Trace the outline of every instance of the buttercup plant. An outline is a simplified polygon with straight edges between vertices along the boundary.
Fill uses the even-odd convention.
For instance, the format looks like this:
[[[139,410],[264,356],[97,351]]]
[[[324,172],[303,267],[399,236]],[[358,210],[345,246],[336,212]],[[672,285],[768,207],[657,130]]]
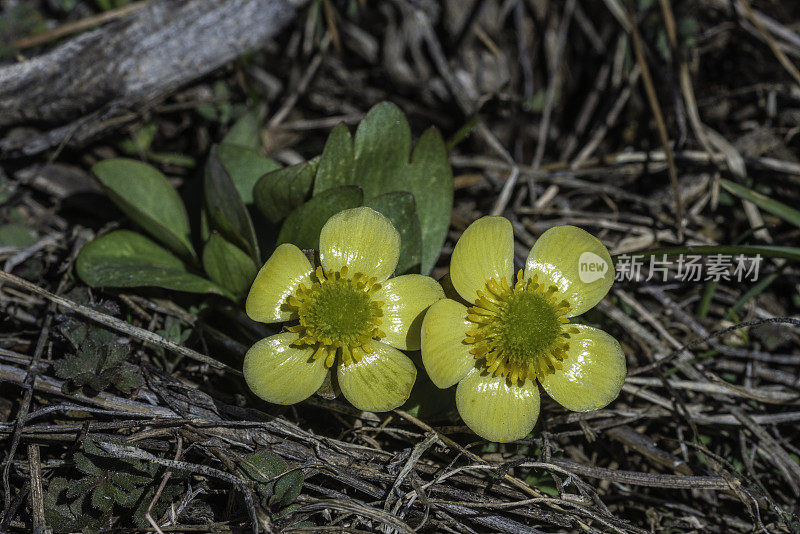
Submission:
[[[388,218],[371,208],[361,207],[340,212],[329,219],[322,228],[319,239],[320,266],[315,269],[304,253],[296,245],[284,244],[279,246],[258,273],[246,301],[246,312],[255,321],[270,323],[298,320],[288,330],[257,342],[246,353],[243,368],[244,378],[252,391],[262,399],[279,404],[291,404],[304,400],[320,388],[329,372],[335,372],[339,387],[346,399],[359,409],[367,411],[387,411],[399,406],[408,399],[416,377],[415,364],[400,350],[419,350],[422,313],[445,296],[441,286],[429,276],[408,274],[389,279],[397,265],[400,252],[400,235]]]
[[[550,396],[569,410],[581,412],[603,408],[619,395],[626,373],[625,357],[618,342],[603,330],[570,322],[570,318],[582,314],[596,305],[610,289],[614,276],[609,252],[599,240],[584,230],[568,225],[554,227],[544,232],[531,249],[523,270],[514,279],[514,241],[511,223],[503,217],[487,216],[476,221],[468,227],[455,246],[451,259],[451,278],[454,289],[471,306],[449,299],[440,300],[430,307],[423,321],[421,343],[423,364],[433,383],[441,389],[456,385],[456,404],[462,419],[475,433],[491,441],[510,442],[526,436],[534,427],[540,410],[539,381]],[[593,270],[592,276],[581,276],[581,257],[587,254],[596,262],[605,262],[605,269]]]

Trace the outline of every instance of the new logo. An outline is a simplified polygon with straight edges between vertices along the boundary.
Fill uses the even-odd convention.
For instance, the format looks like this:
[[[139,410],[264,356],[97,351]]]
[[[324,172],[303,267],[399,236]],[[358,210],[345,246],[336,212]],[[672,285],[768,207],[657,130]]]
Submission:
[[[603,278],[609,270],[609,265],[603,258],[592,252],[587,251],[581,254],[579,258],[579,267],[578,272],[580,280],[585,283],[591,283]]]

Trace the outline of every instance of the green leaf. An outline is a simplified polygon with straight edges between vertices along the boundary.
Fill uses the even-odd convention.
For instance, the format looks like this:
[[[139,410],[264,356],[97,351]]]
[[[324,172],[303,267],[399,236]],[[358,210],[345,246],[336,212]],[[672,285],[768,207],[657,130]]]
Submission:
[[[405,175],[408,185],[408,190],[414,195],[422,233],[421,272],[427,273],[434,267],[439,256],[449,228],[453,201],[453,187],[452,170],[450,166],[444,142],[439,131],[433,127],[423,133],[414,149],[410,168]]]
[[[359,125],[356,132],[354,149],[355,165],[354,179],[356,184],[361,185],[367,198],[371,198],[406,185],[402,180],[398,181],[400,171],[408,164],[411,145],[411,134],[409,125],[402,111],[393,104],[384,102],[373,107]]]
[[[244,203],[227,171],[220,161],[218,153],[218,147],[214,146],[211,150],[205,171],[204,187],[207,213],[212,227],[216,229],[230,241],[242,247],[256,262],[260,261],[257,240],[253,225]]]
[[[257,273],[258,267],[247,254],[215,232],[211,236],[203,251],[202,260],[204,269],[212,281],[229,290],[237,296],[242,296],[247,292]]]
[[[327,140],[320,159],[316,176],[314,180],[314,197],[327,189],[354,184],[354,150],[352,137],[346,125],[340,124],[332,130]]]
[[[237,145],[255,150],[261,149],[260,129],[257,118],[253,113],[248,112],[238,119],[223,139],[220,144]]]
[[[44,506],[45,520],[48,526],[52,528],[57,533],[68,532],[79,530],[91,520],[81,510],[82,499],[75,500],[67,499],[65,494],[72,482],[60,477],[51,480],[44,494]]]
[[[103,352],[102,370],[105,370],[117,367],[127,358],[129,351],[127,346],[119,344],[111,344],[106,346]]]
[[[94,441],[91,435],[87,435],[81,443],[83,449],[86,453],[94,456],[103,457],[107,457],[108,455],[94,443]]]
[[[84,474],[98,476],[102,474],[103,470],[96,466],[87,457],[87,456],[81,453],[74,453],[73,459],[78,470]],[[85,488],[76,491],[71,488],[68,491],[68,496],[73,496],[85,490]],[[81,480],[92,480],[89,478],[85,478]]]
[[[111,483],[106,481],[97,486],[92,493],[91,502],[92,506],[98,510],[103,511],[109,511],[114,504],[112,487]]]
[[[270,505],[279,507],[281,508],[292,503],[299,495],[302,489],[304,478],[301,470],[297,469],[288,472],[280,477],[274,484],[273,494],[269,501]]]
[[[395,191],[368,200],[363,204],[378,211],[388,217],[400,234],[401,240],[401,246],[398,264],[395,273],[399,275],[411,272],[420,272],[421,248],[422,243],[420,223],[418,218],[414,196],[410,192]]]
[[[281,168],[280,164],[269,158],[264,157],[254,150],[246,147],[232,144],[221,144],[218,152],[220,160],[227,171],[244,203],[253,204],[253,189],[258,179],[270,172]]]
[[[33,245],[38,241],[38,236],[36,231],[26,225],[13,223],[0,226],[0,248],[5,248],[24,249]]]
[[[294,501],[300,493],[303,484],[304,478],[301,470],[290,470],[283,458],[268,450],[264,449],[246,456],[240,464],[242,471],[250,478],[259,485],[259,492],[268,495],[270,506],[284,507]]]
[[[111,488],[113,500],[118,504],[126,508],[133,507],[141,496],[144,488],[125,488],[120,485],[114,484]]]
[[[154,242],[138,233],[124,230],[118,230],[105,235],[89,243],[81,250],[76,261],[76,270],[81,279],[91,286],[128,287],[152,286],[194,293],[216,293],[235,300],[229,292],[211,281],[190,273],[180,259]]]
[[[264,175],[256,184],[253,191],[254,202],[260,211],[272,222],[276,223],[284,219],[296,208],[303,204],[310,191],[317,168],[316,161],[310,161],[276,170]]]
[[[469,136],[480,121],[481,117],[479,115],[475,115],[457,130],[450,139],[446,142],[446,148],[448,151],[452,149],[463,141]]]
[[[285,472],[288,468],[287,464],[281,457],[267,449],[263,449],[244,457],[240,465],[245,474],[251,478],[254,482],[261,484],[266,484],[272,482],[274,478]]]
[[[69,487],[66,490],[65,496],[68,498],[73,499],[80,495],[90,492],[97,484],[97,479],[103,475],[104,471],[97,467],[97,473],[92,476],[85,477],[71,483]],[[84,457],[84,461],[89,462],[89,460]],[[77,458],[78,454],[75,455]]]
[[[167,165],[172,165],[180,167],[191,168],[195,167],[197,163],[193,157],[184,154],[172,152],[148,152],[146,156],[150,160],[156,163]]]
[[[120,366],[115,372],[113,378],[114,387],[127,395],[132,391],[141,387],[145,383],[142,377],[138,372],[138,367],[134,365],[124,362]]]
[[[158,484],[152,484],[148,487],[138,489],[133,495],[128,501],[133,503],[130,507],[138,503],[138,505],[132,515],[133,522],[140,527],[149,528],[150,523],[147,519],[148,512],[151,517],[162,517],[170,506],[176,501],[177,497],[183,493],[183,485],[176,481],[176,475],[180,472],[172,471],[172,475],[167,484],[161,491],[160,497],[156,501],[151,511],[149,508],[152,501],[158,488]]]
[[[796,227],[800,228],[800,211],[790,207],[789,206],[739,184],[724,179],[720,179],[720,185],[733,194],[741,198],[752,202],[759,207],[783,219]]]
[[[52,366],[56,376],[65,380],[61,390],[67,394],[72,394],[86,385],[96,392],[103,391],[112,385],[124,392],[141,386],[143,382],[138,372],[138,368],[124,361],[130,353],[131,345],[112,332],[95,325],[79,325],[78,321],[67,320],[59,322],[58,331],[75,345],[76,354],[67,354],[55,360]],[[77,468],[86,474],[93,474],[88,465],[79,461],[83,458],[76,455]],[[115,311],[94,306],[92,307],[101,311],[114,313]]]
[[[394,104],[382,103],[373,107],[358,127],[355,138],[355,170],[354,183],[363,187],[365,199],[369,199],[394,191],[409,191],[414,195],[422,235],[421,272],[428,273],[435,265],[448,230],[453,201],[452,171],[450,167],[444,142],[439,132],[434,128],[428,129],[420,138],[409,161],[409,152],[411,145],[410,129],[403,113]]]
[[[292,243],[303,249],[319,249],[319,235],[323,226],[331,216],[346,209],[362,206],[363,198],[362,190],[354,186],[346,186],[328,190],[312,198],[308,202],[297,208],[286,218],[278,237],[278,244],[287,243]]]
[[[155,238],[175,252],[184,257],[196,259],[196,255],[190,240],[190,228],[186,209],[177,192],[162,173],[149,165],[130,159],[120,158],[101,161],[93,166],[92,170],[108,196],[123,212]]]

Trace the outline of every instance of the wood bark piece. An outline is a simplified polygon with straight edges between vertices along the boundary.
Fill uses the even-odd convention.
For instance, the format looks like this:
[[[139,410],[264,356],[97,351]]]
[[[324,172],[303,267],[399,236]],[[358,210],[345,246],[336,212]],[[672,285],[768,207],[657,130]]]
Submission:
[[[44,55],[16,64],[0,68],[0,132],[0,157],[33,155],[64,143],[78,146],[109,130],[132,120],[143,106],[163,98],[183,85],[202,76],[260,45],[283,29],[293,18],[297,2],[292,0],[155,0],[136,13],[70,39]]]

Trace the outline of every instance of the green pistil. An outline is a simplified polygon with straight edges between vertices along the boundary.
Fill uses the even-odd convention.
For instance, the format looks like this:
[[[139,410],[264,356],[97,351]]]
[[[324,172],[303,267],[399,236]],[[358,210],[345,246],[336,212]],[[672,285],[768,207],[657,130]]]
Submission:
[[[544,353],[552,349],[554,343],[560,336],[562,332],[560,316],[547,298],[540,294],[532,292],[513,293],[508,300],[504,310],[498,319],[498,329],[497,344],[508,355],[508,359],[511,363],[519,365],[532,363]]]
[[[344,365],[359,361],[365,353],[373,352],[369,344],[371,340],[386,337],[380,329],[383,302],[372,300],[372,295],[382,287],[375,280],[359,272],[350,277],[346,266],[338,272],[325,273],[320,266],[316,269],[317,281],[309,288],[301,284],[289,299],[289,306],[298,314],[299,324],[288,328],[292,331],[300,336],[294,345],[315,347],[313,358],[324,358],[327,367],[333,366],[338,355]]]
[[[467,332],[465,342],[474,346],[469,350],[490,374],[506,376],[510,383],[532,379],[540,379],[560,367],[569,347],[568,340],[574,329],[568,326],[569,302],[556,299],[557,288],[539,283],[536,274],[529,280],[524,280],[521,269],[513,286],[504,278],[487,280],[484,291],[477,291],[478,298],[469,311],[467,318],[475,327]]]

